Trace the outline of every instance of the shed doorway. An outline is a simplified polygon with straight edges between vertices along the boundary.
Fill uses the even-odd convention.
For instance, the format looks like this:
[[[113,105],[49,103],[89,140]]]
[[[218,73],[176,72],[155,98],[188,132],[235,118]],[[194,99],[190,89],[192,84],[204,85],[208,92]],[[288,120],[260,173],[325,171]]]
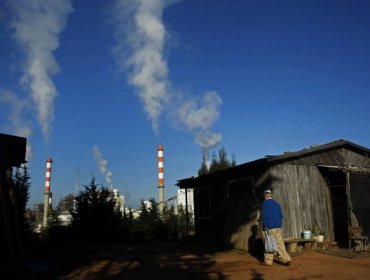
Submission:
[[[346,191],[346,176],[344,172],[339,169],[335,168],[321,167],[320,170],[322,174],[325,179],[330,190],[333,212],[334,237],[339,246],[343,246],[344,247],[348,246],[348,228],[349,224],[348,207],[348,201]]]
[[[353,208],[354,216],[355,214],[357,224],[362,227],[363,231],[362,234],[369,237],[370,235],[370,203],[370,173],[364,174],[351,174],[350,178],[351,190],[351,200]]]

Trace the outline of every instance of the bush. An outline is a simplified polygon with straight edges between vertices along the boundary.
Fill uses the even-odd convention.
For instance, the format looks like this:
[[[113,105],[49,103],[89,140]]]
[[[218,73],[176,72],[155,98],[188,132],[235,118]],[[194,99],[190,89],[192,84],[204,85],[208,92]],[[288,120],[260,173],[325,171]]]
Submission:
[[[118,240],[122,222],[122,215],[117,209],[115,200],[111,198],[111,194],[107,188],[101,187],[95,183],[95,178],[92,177],[90,184],[85,186],[85,190],[79,193],[76,198],[76,207],[72,214],[72,228],[77,238],[89,241],[94,241],[98,242],[105,241],[114,241]]]

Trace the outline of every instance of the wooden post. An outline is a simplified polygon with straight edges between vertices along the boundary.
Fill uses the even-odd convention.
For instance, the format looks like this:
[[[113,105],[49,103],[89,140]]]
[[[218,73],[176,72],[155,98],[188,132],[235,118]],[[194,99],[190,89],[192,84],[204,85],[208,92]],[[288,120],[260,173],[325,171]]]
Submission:
[[[352,218],[352,213],[353,209],[351,201],[350,188],[350,172],[347,170],[345,170],[346,180],[346,186],[347,204],[347,217],[348,223],[347,228],[350,226],[354,225]]]

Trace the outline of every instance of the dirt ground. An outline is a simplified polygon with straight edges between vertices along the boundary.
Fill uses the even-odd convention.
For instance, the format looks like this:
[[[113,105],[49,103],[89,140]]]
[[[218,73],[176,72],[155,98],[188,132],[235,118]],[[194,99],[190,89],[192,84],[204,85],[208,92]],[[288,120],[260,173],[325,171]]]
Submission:
[[[68,252],[61,253],[53,252],[53,279],[64,280],[113,279],[158,280],[170,280],[200,279],[204,280],[281,279],[300,279],[304,280],[313,279],[370,279],[370,254],[349,253],[344,249],[329,249],[321,251],[309,249],[304,250],[298,253],[292,254],[292,265],[288,267],[275,263],[272,267],[261,266],[258,259],[245,252],[234,250],[213,250],[199,246],[179,244],[143,244],[130,246],[104,246],[93,248],[72,249]],[[35,279],[43,279],[35,274]]]

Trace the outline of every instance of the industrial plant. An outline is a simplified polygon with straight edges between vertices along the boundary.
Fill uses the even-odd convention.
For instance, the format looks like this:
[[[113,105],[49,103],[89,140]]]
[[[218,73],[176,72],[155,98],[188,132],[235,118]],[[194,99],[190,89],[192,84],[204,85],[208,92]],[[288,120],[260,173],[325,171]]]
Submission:
[[[52,166],[53,160],[50,156],[46,161],[45,183],[44,192],[44,203],[35,204],[32,209],[29,220],[36,233],[41,233],[43,229],[47,227],[48,221],[52,212],[56,212],[61,225],[63,226],[67,226],[71,224],[72,218],[71,212],[74,211],[75,205],[75,198],[78,193],[73,193],[67,194],[56,202],[54,197],[54,204],[53,206],[52,185]],[[174,206],[174,210],[177,214],[179,208],[186,209],[189,216],[190,223],[193,223],[194,217],[194,211],[193,190],[188,188],[187,192],[181,189],[177,190],[177,195],[166,199],[164,191],[165,187],[164,180],[164,149],[162,145],[158,145],[157,150],[158,183],[158,207],[160,212],[166,207]],[[130,212],[126,204],[125,197],[120,192],[119,188],[110,188],[109,191],[119,210],[122,214]],[[140,209],[131,209],[135,218],[139,217],[140,213]],[[150,200],[143,200],[144,203],[148,208],[152,207]]]

